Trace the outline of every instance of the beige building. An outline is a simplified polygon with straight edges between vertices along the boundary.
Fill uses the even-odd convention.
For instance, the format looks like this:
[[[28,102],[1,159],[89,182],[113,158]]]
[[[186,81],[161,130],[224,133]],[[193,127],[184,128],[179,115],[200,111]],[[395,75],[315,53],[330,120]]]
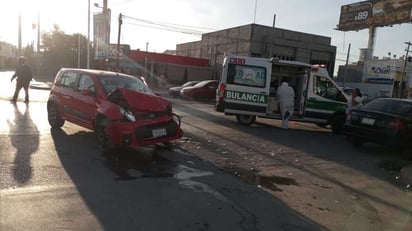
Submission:
[[[8,43],[4,42],[0,42],[0,69],[9,68],[11,68],[10,67],[12,63],[14,67],[14,63],[16,55],[17,52],[15,47],[12,45]]]
[[[335,63],[336,51],[336,47],[331,45],[331,38],[323,36],[316,35],[255,24],[251,24],[232,28],[203,34],[201,41],[191,42],[177,45],[176,50],[177,55],[209,59],[209,64],[217,68],[222,64],[224,53],[230,53],[238,55],[269,58],[270,57],[277,57],[281,59],[288,60],[299,61],[312,64],[322,64],[326,65],[330,75],[332,76]]]

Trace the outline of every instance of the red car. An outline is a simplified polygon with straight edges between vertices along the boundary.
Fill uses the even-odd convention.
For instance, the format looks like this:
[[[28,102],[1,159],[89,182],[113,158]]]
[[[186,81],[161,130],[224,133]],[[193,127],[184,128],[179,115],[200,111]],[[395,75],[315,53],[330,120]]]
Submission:
[[[63,68],[57,74],[50,93],[47,105],[49,123],[53,129],[62,127],[66,120],[78,125],[96,131],[101,146],[105,149],[122,146],[130,146],[134,147],[162,143],[181,138],[183,133],[180,127],[180,118],[172,112],[172,106],[169,101],[153,93],[141,79],[125,74],[105,71],[84,69],[67,69]]]
[[[216,80],[205,80],[198,83],[193,86],[185,87],[180,91],[180,95],[182,98],[191,99],[201,100],[204,99],[215,99],[216,95],[216,90],[218,86],[219,82]]]

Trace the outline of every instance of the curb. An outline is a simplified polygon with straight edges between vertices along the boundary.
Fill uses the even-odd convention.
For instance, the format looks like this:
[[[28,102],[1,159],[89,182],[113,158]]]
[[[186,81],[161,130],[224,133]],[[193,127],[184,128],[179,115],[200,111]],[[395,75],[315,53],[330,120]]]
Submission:
[[[400,177],[403,184],[409,189],[412,185],[412,165],[408,165],[410,166],[403,167],[400,171]]]
[[[33,89],[42,89],[47,90],[51,89],[52,83],[50,82],[35,82],[31,84],[30,83],[30,88]]]

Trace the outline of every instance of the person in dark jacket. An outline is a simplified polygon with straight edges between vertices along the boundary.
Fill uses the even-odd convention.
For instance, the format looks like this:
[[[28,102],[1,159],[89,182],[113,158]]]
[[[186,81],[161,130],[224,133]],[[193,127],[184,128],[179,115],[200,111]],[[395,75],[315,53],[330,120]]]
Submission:
[[[27,65],[26,64],[25,59],[24,57],[20,57],[18,61],[19,62],[14,74],[11,79],[12,82],[17,76],[15,91],[13,97],[10,101],[15,102],[16,102],[21,88],[23,88],[25,92],[25,103],[29,103],[29,94],[28,90],[30,82],[32,79],[32,73],[31,68]]]

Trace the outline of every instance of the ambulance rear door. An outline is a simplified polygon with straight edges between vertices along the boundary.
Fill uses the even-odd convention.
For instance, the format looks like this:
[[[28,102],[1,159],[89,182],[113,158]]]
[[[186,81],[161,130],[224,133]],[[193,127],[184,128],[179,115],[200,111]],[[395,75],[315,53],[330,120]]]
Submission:
[[[271,64],[268,59],[237,56],[229,56],[225,58],[224,67],[224,79],[226,79],[224,89],[225,113],[251,115],[265,115],[267,111],[270,82]]]

